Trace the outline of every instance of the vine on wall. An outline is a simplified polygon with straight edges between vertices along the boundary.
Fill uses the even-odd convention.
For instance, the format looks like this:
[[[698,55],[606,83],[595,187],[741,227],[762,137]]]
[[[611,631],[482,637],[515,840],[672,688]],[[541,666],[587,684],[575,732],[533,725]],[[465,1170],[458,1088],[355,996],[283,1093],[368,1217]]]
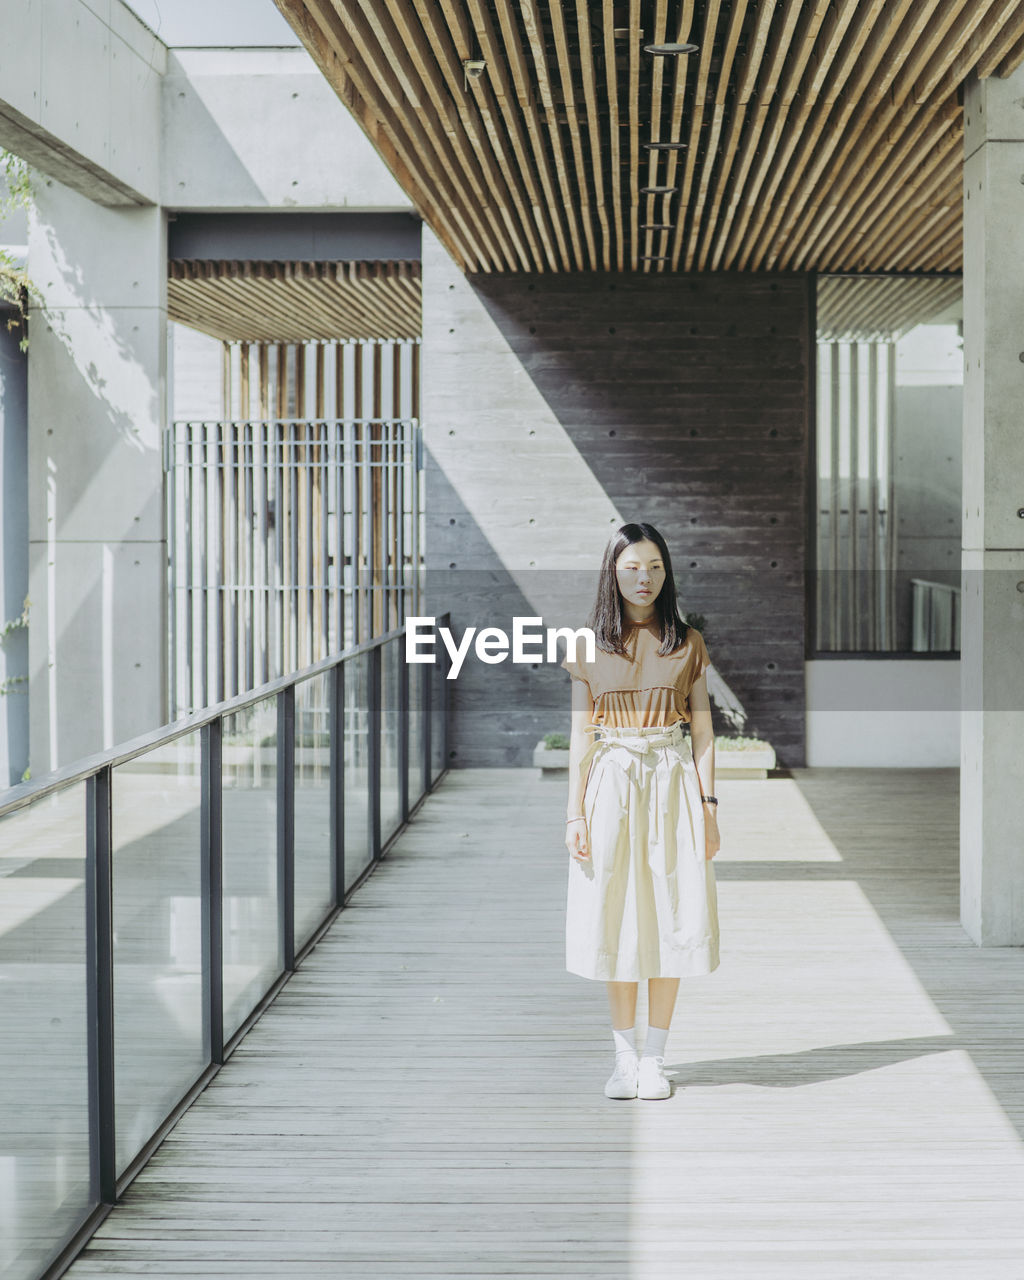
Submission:
[[[27,324],[30,301],[43,305],[42,295],[30,278],[26,269],[7,248],[0,247],[0,302],[14,303],[15,314],[6,320],[8,331],[20,329],[19,347],[24,353],[28,347]],[[6,190],[0,197],[0,226],[18,209],[28,210],[31,206],[33,194],[28,163],[18,156],[0,148],[0,160],[6,181]]]

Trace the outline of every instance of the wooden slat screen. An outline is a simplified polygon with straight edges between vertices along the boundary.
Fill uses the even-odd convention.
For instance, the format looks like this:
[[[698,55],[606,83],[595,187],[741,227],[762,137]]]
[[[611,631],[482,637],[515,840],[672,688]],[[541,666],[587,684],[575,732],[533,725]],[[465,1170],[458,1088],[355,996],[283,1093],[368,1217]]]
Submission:
[[[275,0],[424,218],[466,271],[693,270],[953,271],[961,265],[962,84],[969,73],[1005,76],[1024,60],[1024,4],[1016,0],[551,0]],[[694,41],[700,50],[689,58],[662,58],[643,52],[644,43]],[[465,62],[482,59],[487,65],[478,78],[466,77]],[[642,194],[641,187],[665,185],[672,195]]]

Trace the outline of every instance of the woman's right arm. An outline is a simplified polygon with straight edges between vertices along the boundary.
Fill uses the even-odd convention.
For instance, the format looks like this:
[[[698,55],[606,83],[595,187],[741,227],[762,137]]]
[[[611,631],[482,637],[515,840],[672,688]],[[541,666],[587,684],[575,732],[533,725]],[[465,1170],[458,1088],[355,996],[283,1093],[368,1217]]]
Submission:
[[[584,728],[593,721],[594,702],[588,685],[585,681],[573,678],[572,684],[571,727],[569,757],[569,788],[566,815],[566,845],[570,853],[579,859],[589,858],[589,845],[586,824],[583,820],[567,821],[571,819],[581,819],[583,814],[583,801],[587,781],[580,763],[591,743],[591,736]]]

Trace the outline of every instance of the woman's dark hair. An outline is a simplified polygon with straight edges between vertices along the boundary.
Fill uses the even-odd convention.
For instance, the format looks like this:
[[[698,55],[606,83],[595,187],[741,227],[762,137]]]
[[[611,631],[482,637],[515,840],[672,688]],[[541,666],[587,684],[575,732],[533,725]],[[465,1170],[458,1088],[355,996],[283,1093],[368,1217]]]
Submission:
[[[623,525],[613,534],[605,550],[600,572],[596,601],[586,625],[594,631],[597,648],[603,651],[628,656],[623,639],[623,600],[617,583],[616,564],[625,548],[647,539],[657,545],[665,570],[665,581],[653,605],[660,624],[661,634],[660,654],[670,654],[684,643],[689,627],[679,616],[674,578],[667,544],[659,531],[651,524],[630,522]]]

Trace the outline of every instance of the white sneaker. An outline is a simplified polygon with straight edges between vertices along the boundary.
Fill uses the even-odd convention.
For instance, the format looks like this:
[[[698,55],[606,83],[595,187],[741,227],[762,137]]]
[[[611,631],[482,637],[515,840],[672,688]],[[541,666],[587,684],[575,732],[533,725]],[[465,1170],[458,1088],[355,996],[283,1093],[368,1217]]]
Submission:
[[[605,1084],[605,1097],[619,1099],[631,1099],[637,1097],[638,1066],[639,1058],[636,1053],[621,1052],[616,1055],[615,1071]]]
[[[671,1096],[671,1083],[663,1072],[664,1056],[646,1055],[640,1058],[638,1067],[637,1091],[636,1096],[642,1099],[663,1099]]]

